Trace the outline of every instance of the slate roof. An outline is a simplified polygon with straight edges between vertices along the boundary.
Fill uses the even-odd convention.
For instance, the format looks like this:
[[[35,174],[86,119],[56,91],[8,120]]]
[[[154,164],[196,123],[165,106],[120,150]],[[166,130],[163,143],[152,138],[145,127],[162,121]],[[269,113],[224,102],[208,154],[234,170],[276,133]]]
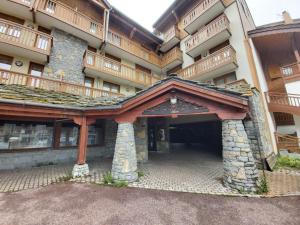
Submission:
[[[60,92],[49,91],[47,90],[19,85],[12,85],[0,84],[0,102],[10,103],[29,104],[60,108],[85,109],[109,109],[120,108],[122,104],[143,94],[150,91],[163,84],[174,80],[191,85],[203,88],[212,91],[218,92],[223,94],[232,96],[238,98],[247,99],[242,93],[208,84],[194,81],[186,80],[173,76],[171,76],[158,82],[148,88],[137,93],[136,95],[127,97],[109,97],[93,98]]]

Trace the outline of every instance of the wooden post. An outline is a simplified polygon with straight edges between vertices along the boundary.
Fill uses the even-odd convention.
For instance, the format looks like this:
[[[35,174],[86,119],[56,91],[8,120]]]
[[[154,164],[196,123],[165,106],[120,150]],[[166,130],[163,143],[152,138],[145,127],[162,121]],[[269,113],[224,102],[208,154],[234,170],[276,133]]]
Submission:
[[[60,147],[60,143],[61,129],[62,128],[61,123],[59,123],[55,122],[54,127],[54,149],[58,149]]]
[[[86,117],[82,116],[84,117],[78,117],[74,118],[74,122],[80,126],[79,146],[78,150],[77,163],[79,165],[84,165],[86,161],[87,140],[88,134],[88,128],[87,121]]]

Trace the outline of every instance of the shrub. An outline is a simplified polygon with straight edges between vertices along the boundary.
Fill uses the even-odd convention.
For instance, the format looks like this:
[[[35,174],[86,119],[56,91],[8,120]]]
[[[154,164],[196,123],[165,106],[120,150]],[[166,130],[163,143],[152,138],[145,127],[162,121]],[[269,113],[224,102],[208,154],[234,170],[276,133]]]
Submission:
[[[140,178],[144,176],[145,175],[143,171],[138,171],[138,178]]]
[[[260,182],[260,183],[258,187],[257,194],[264,194],[268,193],[269,190],[266,178],[263,178]]]
[[[112,176],[111,172],[106,172],[108,173],[103,174],[103,183],[106,185],[115,187],[119,188],[123,187],[127,187],[128,185],[129,184],[125,181],[122,181],[114,180]]]
[[[287,167],[300,169],[300,159],[296,158],[292,158],[287,156],[281,156],[279,157],[278,157],[275,168]]]
[[[104,184],[112,184],[113,182],[113,178],[111,172],[108,172],[103,175],[103,180]]]

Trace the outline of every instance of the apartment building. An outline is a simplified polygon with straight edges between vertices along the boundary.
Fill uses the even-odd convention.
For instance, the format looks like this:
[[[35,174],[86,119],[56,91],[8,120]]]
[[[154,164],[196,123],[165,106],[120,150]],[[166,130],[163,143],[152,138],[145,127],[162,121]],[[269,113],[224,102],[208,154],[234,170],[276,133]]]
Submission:
[[[251,191],[256,191],[258,175],[257,169],[267,163],[269,158],[277,151],[270,129],[258,84],[247,32],[256,28],[245,0],[176,0],[154,25],[154,33],[150,32],[112,6],[107,1],[93,0],[5,0],[0,2],[0,145],[0,169],[10,169],[75,161],[73,176],[80,176],[89,174],[88,161],[100,157],[113,157],[112,172],[115,179],[133,181],[137,179],[137,162],[147,162],[150,151],[172,153],[172,144],[200,144],[213,148],[223,155],[224,167],[224,183],[229,187]]]
[[[300,122],[299,112],[300,100],[300,84],[299,80],[300,70],[300,58],[299,54],[300,48],[299,44],[300,38],[300,23],[299,19],[293,20],[290,16],[288,12],[283,12],[283,21],[258,27],[254,30],[248,32],[251,39],[251,43],[258,73],[259,81],[261,90],[265,93],[266,99],[265,103],[268,110],[269,123],[271,128],[275,135],[278,147],[284,149],[294,152],[299,152]]]

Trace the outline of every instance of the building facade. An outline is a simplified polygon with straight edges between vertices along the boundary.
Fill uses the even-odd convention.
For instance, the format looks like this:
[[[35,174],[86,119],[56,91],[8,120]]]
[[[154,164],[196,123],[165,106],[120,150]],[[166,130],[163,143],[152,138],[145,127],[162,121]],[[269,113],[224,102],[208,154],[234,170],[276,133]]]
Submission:
[[[258,27],[254,30],[248,32],[251,39],[251,44],[260,84],[260,88],[266,97],[264,103],[268,109],[268,118],[270,126],[275,135],[276,141],[279,148],[286,149],[292,152],[299,152],[300,141],[300,119],[299,115],[300,87],[299,77],[300,71],[300,48],[299,44],[300,40],[300,23],[299,19],[293,20],[290,16],[288,12],[283,12],[283,21]]]
[[[0,122],[0,169],[10,169],[72,161],[77,161],[73,172],[74,176],[84,175],[88,173],[87,160],[99,157],[114,157],[112,165],[113,176],[117,179],[132,181],[137,178],[137,162],[148,161],[148,151],[171,152],[171,143],[176,142],[188,144],[205,140],[207,145],[213,146],[223,154],[224,168],[224,183],[233,188],[253,191],[257,188],[258,176],[257,168],[264,166],[268,158],[276,153],[275,140],[271,132],[264,96],[261,92],[248,34],[255,26],[248,8],[244,0],[223,0],[175,1],[154,25],[154,34],[148,31],[105,1],[91,0],[87,1],[79,0],[5,0],[0,2],[0,81],[1,85]],[[180,124],[193,133],[201,133],[196,137],[185,137],[178,127]],[[209,134],[203,132],[211,127]],[[169,76],[176,73],[179,77]]]

